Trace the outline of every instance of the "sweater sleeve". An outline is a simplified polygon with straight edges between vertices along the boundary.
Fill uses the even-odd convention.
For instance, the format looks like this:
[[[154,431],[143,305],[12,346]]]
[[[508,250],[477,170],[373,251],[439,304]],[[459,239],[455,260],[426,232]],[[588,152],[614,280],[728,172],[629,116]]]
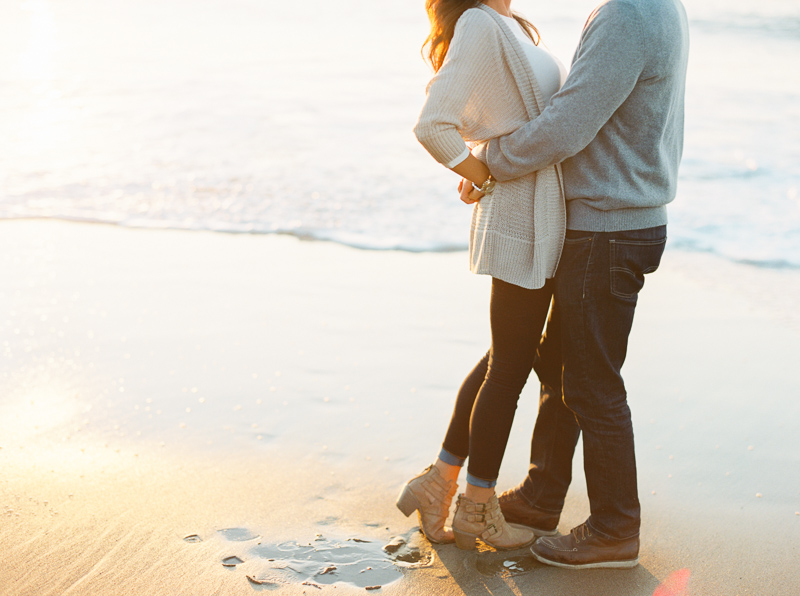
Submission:
[[[426,99],[414,131],[419,141],[435,159],[450,168],[467,157],[468,149],[460,133],[465,124],[465,114],[480,111],[480,97],[492,93],[488,74],[502,67],[495,23],[481,9],[471,9],[464,12],[458,21],[445,61],[428,86]]]
[[[644,67],[644,45],[642,17],[635,6],[625,0],[613,0],[601,6],[589,17],[576,52],[571,71],[561,90],[555,94],[541,115],[510,134],[494,139],[480,147],[476,155],[487,164],[494,177],[501,181],[516,178],[558,163],[584,149],[630,94],[640,77]]]

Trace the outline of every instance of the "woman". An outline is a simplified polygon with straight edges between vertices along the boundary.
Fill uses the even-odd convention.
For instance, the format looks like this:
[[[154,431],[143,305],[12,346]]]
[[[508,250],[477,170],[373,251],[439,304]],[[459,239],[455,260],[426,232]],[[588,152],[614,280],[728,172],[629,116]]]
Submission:
[[[396,504],[406,516],[418,510],[422,530],[430,541],[441,543],[456,541],[459,548],[472,549],[477,537],[499,549],[515,549],[531,543],[535,537],[530,529],[509,526],[503,518],[494,490],[518,398],[530,371],[551,300],[551,281],[557,265],[565,232],[565,209],[559,169],[555,166],[509,182],[494,182],[484,164],[471,153],[469,147],[510,132],[539,115],[551,96],[560,88],[566,74],[562,65],[537,43],[538,33],[528,22],[510,11],[510,0],[426,0],[432,30],[427,40],[428,56],[435,72],[414,134],[435,159],[463,177],[462,183],[475,187],[463,201],[475,204],[470,235],[471,271],[493,276],[490,312],[492,347],[462,384],[440,454],[433,465],[405,485]],[[469,459],[466,492],[459,496],[451,531],[445,527],[460,468]]]

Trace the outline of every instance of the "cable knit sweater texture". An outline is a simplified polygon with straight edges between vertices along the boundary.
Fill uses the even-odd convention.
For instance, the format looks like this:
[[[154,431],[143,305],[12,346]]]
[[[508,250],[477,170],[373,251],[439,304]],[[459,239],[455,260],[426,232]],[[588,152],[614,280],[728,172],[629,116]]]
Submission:
[[[465,152],[465,141],[475,147],[493,138],[512,132],[539,115],[544,108],[540,90],[529,62],[520,43],[498,13],[484,5],[464,11],[458,22],[445,61],[428,86],[426,101],[414,130],[418,139],[433,157],[442,164],[450,164]],[[486,274],[528,289],[539,288],[554,274],[558,259],[547,258],[560,252],[565,233],[566,219],[560,166],[550,166],[515,179],[497,183],[493,192],[474,206],[470,232],[470,266],[473,273]]]

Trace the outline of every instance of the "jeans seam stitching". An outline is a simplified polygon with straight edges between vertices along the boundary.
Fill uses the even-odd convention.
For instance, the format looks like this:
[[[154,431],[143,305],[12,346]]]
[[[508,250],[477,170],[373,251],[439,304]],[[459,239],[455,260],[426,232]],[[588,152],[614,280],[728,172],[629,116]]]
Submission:
[[[586,289],[588,280],[589,272],[592,263],[593,251],[595,242],[595,237],[594,235],[590,238],[589,253],[587,258],[586,265],[584,271],[581,300],[584,301],[586,297]]]

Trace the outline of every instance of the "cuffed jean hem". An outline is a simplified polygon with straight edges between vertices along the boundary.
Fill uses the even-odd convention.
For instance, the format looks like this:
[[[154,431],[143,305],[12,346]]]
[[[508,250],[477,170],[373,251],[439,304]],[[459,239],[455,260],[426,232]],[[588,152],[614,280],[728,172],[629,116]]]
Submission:
[[[463,466],[467,458],[461,458],[454,455],[442,448],[438,457],[438,459],[447,464],[460,467],[464,467]]]
[[[479,487],[486,488],[493,488],[497,485],[497,480],[488,480],[474,476],[469,473],[467,473],[466,479],[468,484]]]

